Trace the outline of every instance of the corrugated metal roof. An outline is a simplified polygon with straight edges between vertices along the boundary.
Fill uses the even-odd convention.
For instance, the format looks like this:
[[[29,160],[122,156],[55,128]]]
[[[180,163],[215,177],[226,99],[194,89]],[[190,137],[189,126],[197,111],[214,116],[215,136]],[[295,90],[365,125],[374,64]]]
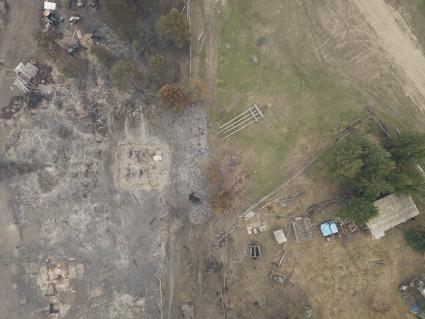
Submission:
[[[27,93],[29,90],[26,85],[26,84],[23,80],[19,78],[15,78],[13,85],[18,88],[18,89],[24,93]]]
[[[27,80],[30,80],[34,78],[38,72],[39,71],[37,67],[34,65],[30,63],[26,63],[25,66],[23,63],[19,63],[17,67],[15,69],[15,73],[16,71],[17,75],[23,77],[21,76],[26,77]]]
[[[391,194],[379,200],[375,201],[374,205],[378,208],[379,214],[368,222],[367,225],[372,235],[376,240],[384,236],[386,231],[420,214],[411,196],[403,195]]]

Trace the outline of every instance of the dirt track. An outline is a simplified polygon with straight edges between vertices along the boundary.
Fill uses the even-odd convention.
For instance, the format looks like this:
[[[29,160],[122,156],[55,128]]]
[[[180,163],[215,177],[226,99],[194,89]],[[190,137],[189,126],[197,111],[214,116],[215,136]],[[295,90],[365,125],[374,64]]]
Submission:
[[[407,24],[398,12],[392,8],[382,0],[356,0],[352,1],[365,18],[365,20],[374,30],[376,43],[384,49],[393,60],[396,65],[402,70],[406,79],[405,88],[406,94],[412,98],[423,112],[425,109],[425,58],[418,43],[416,38],[409,28]]]

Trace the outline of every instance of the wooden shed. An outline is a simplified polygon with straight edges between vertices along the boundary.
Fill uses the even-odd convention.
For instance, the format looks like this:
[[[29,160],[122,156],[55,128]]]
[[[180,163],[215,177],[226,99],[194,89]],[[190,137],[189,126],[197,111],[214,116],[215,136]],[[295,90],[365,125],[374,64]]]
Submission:
[[[411,196],[407,195],[403,195],[391,194],[374,202],[374,205],[378,208],[379,214],[368,222],[367,225],[374,239],[378,239],[384,236],[386,231],[420,214]]]

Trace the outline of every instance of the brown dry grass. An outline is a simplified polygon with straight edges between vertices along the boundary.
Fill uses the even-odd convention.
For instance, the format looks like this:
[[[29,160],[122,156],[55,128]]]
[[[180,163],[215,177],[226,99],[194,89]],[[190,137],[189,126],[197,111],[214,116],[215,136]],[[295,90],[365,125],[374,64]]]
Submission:
[[[304,243],[296,243],[290,224],[290,219],[304,214],[307,207],[327,199],[335,190],[317,183],[305,176],[300,176],[291,187],[302,184],[307,194],[284,208],[274,205],[271,210],[263,209],[260,221],[268,225],[269,231],[258,235],[247,235],[246,224],[241,223],[239,229],[233,232],[226,248],[222,247],[219,251],[228,255],[226,279],[229,289],[227,295],[230,314],[236,317],[253,318],[250,313],[259,315],[259,318],[274,318],[273,316],[286,313],[289,318],[303,318],[303,310],[300,306],[300,300],[304,299],[312,306],[314,318],[338,318],[345,319],[362,318],[391,319],[402,318],[409,309],[397,292],[398,284],[407,277],[423,271],[424,257],[407,247],[403,239],[402,230],[416,223],[425,224],[425,217],[421,216],[414,222],[410,222],[388,232],[382,240],[373,240],[369,234],[361,232],[356,233],[344,242],[339,239],[327,243],[320,235],[318,226],[321,221],[334,217],[334,208],[325,213],[317,213],[313,219],[314,240]],[[282,227],[288,236],[288,252],[280,271],[288,275],[290,280],[284,288],[280,289],[267,280],[268,274],[281,255],[282,248],[275,242],[272,232]],[[263,257],[254,261],[245,256],[247,245],[253,240],[260,242]],[[253,304],[261,305],[260,309]]]
[[[220,153],[211,155],[205,164],[206,171],[206,175],[208,179],[210,188],[209,191],[210,196],[209,199],[212,207],[217,213],[222,213],[232,208],[236,197],[239,193],[245,180],[247,174],[245,169],[237,159],[236,156],[227,151],[224,151]]]

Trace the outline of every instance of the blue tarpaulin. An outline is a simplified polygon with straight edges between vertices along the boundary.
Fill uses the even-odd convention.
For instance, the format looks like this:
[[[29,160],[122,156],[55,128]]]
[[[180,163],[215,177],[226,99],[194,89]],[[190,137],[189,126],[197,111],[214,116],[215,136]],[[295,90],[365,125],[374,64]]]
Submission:
[[[326,223],[322,223],[320,227],[321,229],[322,235],[325,237],[327,237],[334,234],[337,234],[338,232],[337,226],[335,222],[324,222]]]
[[[419,304],[414,304],[414,305],[410,307],[410,312],[416,314],[418,314],[420,310],[420,308]]]

